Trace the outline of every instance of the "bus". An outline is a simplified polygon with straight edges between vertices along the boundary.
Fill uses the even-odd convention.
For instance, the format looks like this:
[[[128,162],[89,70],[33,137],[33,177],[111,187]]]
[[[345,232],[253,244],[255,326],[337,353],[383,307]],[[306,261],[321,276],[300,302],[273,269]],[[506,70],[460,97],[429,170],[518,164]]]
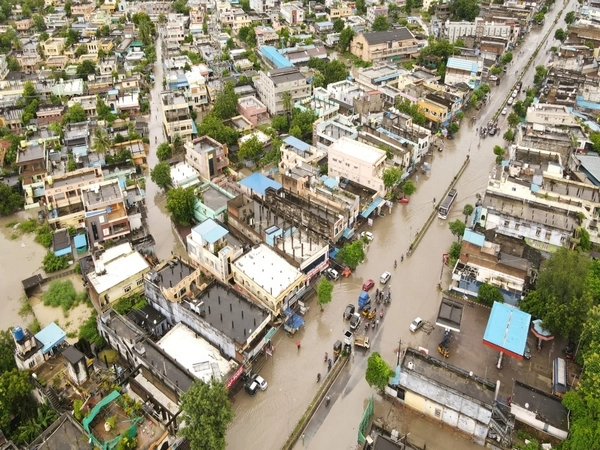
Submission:
[[[566,361],[562,358],[558,357],[554,359],[552,371],[552,394],[558,397],[562,397],[567,391],[567,366]]]
[[[457,197],[457,192],[455,189],[451,189],[448,193],[446,197],[439,208],[438,215],[439,219],[447,219],[450,210]]]

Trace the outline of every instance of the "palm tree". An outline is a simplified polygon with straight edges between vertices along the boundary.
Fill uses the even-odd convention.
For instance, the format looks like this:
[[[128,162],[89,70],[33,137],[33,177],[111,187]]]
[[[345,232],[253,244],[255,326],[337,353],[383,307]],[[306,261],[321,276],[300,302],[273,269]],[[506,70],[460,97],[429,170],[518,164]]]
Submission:
[[[287,91],[283,93],[282,94],[282,99],[283,107],[287,114],[289,119],[289,114],[292,108],[292,97],[291,92]]]
[[[111,145],[111,141],[106,131],[102,128],[97,128],[94,132],[94,142],[93,147],[96,152],[101,153],[105,153],[109,149]]]

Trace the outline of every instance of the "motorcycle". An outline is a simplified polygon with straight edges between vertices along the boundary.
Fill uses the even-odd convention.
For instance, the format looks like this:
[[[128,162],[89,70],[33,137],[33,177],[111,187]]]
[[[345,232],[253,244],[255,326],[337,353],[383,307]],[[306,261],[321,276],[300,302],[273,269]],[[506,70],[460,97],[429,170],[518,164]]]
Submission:
[[[328,407],[330,402],[330,396],[326,396],[325,401],[325,406]]]
[[[319,383],[321,379],[321,375],[319,372],[317,375],[317,383]]]

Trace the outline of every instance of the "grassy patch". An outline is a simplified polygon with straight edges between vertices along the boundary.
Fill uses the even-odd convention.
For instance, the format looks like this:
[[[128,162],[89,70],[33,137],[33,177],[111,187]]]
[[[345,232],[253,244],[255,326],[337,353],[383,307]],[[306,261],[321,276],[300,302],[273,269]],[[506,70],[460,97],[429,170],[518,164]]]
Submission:
[[[30,233],[35,232],[38,227],[38,223],[34,219],[30,218],[30,219],[20,223],[18,228],[21,233]]]
[[[22,303],[18,313],[20,317],[25,317],[33,313],[32,307],[27,297],[24,296],[22,299]]]
[[[4,226],[7,228],[12,228],[19,224],[18,223],[17,221],[12,221],[8,223]]]
[[[68,311],[72,308],[76,306],[81,302],[85,302],[87,296],[86,292],[77,293],[71,281],[67,280],[63,281],[59,280],[52,281],[48,290],[43,296],[44,306],[62,307],[64,313],[68,316]]]
[[[32,322],[27,327],[30,332],[34,334],[39,333],[37,332],[41,331],[41,325],[38,319],[36,318],[34,318]]]

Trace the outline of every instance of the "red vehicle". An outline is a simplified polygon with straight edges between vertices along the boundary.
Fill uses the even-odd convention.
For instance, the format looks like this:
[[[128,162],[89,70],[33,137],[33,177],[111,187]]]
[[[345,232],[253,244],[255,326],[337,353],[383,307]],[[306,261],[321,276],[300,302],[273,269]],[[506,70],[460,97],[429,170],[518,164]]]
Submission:
[[[407,197],[403,197],[399,199],[398,202],[402,204],[408,204],[409,202],[409,198]]]
[[[374,282],[372,279],[368,279],[363,285],[362,287],[363,291],[368,291],[372,288],[373,288],[375,283]]]

